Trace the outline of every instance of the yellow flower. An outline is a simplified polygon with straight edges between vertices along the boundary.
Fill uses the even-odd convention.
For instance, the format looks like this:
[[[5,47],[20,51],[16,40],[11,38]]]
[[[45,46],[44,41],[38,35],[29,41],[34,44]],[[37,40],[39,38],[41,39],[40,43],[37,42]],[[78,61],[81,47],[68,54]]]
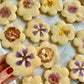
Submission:
[[[66,26],[64,26],[60,28],[61,32],[59,32],[59,35],[61,36],[65,35],[68,39],[69,38],[68,34],[70,33],[70,30],[66,29]]]
[[[47,0],[47,1],[44,5],[45,7],[49,6],[47,7],[52,8],[55,4],[56,6],[56,0]]]

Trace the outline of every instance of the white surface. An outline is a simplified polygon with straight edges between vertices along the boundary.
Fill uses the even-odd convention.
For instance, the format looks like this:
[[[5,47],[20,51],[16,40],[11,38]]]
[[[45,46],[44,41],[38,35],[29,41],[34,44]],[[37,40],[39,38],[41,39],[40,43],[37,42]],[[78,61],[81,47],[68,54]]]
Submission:
[[[58,49],[58,53],[60,56],[60,60],[57,64],[61,66],[65,66],[66,67],[68,62],[72,59],[73,59],[73,58],[77,53],[75,47],[74,48],[72,44],[70,41],[67,45],[63,46],[58,46],[60,45],[54,44],[56,45]],[[45,22],[46,23],[51,26],[56,24],[58,21],[63,20],[62,15],[61,17],[60,12],[58,16],[58,14],[55,16],[51,17],[46,14],[41,14],[36,18],[42,18]],[[15,22],[11,22],[11,24],[18,25],[16,24],[20,25],[24,30],[26,26],[26,23],[22,18],[18,16]],[[76,23],[72,24],[74,25],[74,31],[75,33],[80,30],[84,30],[84,21],[80,23]],[[45,70],[43,67],[39,67],[41,68],[36,69],[34,73],[35,74],[37,74],[41,76],[42,77],[43,77],[42,73],[43,74]],[[0,55],[6,54],[7,53],[11,51],[12,50],[2,48],[0,44]],[[28,39],[26,40],[22,43],[26,46],[32,45],[36,47],[38,44],[39,46],[39,43],[35,44],[32,44]],[[8,0],[10,1],[14,4],[17,5],[17,4],[19,0]],[[71,80],[71,84],[76,84],[76,81]],[[0,31],[4,29],[4,26],[0,26]],[[13,83],[9,83],[12,84],[17,84],[16,81],[11,82]],[[71,0],[63,0],[63,3],[67,1],[73,1]],[[50,37],[47,41],[49,42]],[[19,79],[16,80],[19,81]],[[38,1],[40,0],[36,0]]]

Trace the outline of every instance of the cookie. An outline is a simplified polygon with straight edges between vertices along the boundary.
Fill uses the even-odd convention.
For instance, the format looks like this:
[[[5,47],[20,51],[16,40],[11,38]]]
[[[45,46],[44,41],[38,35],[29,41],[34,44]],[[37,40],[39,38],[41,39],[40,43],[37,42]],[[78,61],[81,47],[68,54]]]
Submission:
[[[16,16],[15,11],[16,13],[17,7],[16,6],[12,4],[7,0],[8,1],[4,1],[4,2],[0,4],[0,23],[1,25],[5,25],[9,23],[11,21],[15,21],[16,20]]]
[[[82,30],[80,31],[78,31],[75,38],[74,37],[73,44],[76,48],[77,46],[77,51],[82,54],[84,54],[84,31]]]
[[[28,22],[27,27],[25,30],[25,33],[26,37],[30,38],[31,41],[35,43],[39,42],[40,40],[43,41],[47,40],[49,36],[48,34],[50,30],[50,29],[49,25],[45,24],[43,20],[41,19],[35,19],[37,20],[32,20]]]
[[[74,28],[72,24],[67,24],[63,21],[59,21],[57,24],[51,27],[51,33],[52,33],[51,37],[51,41],[54,43],[58,43],[60,45],[66,45],[67,44],[69,40],[73,40],[74,38],[73,28]]]
[[[82,6],[79,0],[73,0],[72,2],[68,1],[64,3],[64,8],[61,13],[63,17],[65,17],[67,22],[72,23],[76,22],[80,22],[84,20],[84,6]]]
[[[25,35],[22,31],[22,27],[18,25],[15,25],[15,26],[11,24],[7,24],[9,25],[6,25],[4,30],[0,32],[0,38],[2,41],[2,46],[5,48],[12,48],[16,45],[17,45],[25,40]]]
[[[70,84],[70,81],[68,77],[69,73],[70,72],[66,69],[68,68],[62,67],[61,69],[61,67],[57,65],[53,65],[51,69],[50,70],[46,70],[44,74],[45,80],[46,78],[45,84]]]
[[[40,7],[40,3],[38,1],[32,0],[20,0],[18,4],[18,7],[17,12],[19,16],[23,16],[23,19],[27,21],[31,20],[33,17],[37,17],[40,13],[39,9]]]
[[[75,80],[77,80],[77,78],[80,82],[84,82],[84,57],[81,55],[79,54],[75,56],[74,60],[71,60],[68,65],[68,67],[70,70],[70,77]]]
[[[47,13],[51,16],[53,16],[57,14],[57,12],[62,10],[63,8],[62,0],[40,0],[41,5],[41,9],[40,7],[42,13],[46,13],[45,14]]]
[[[34,76],[26,77],[23,78],[22,83],[23,84],[43,84],[42,81],[41,77],[37,75]]]
[[[14,70],[13,75],[16,76],[22,75],[25,76],[31,76],[33,74],[34,70],[34,69],[38,68],[41,64],[41,61],[39,57],[37,56],[36,55],[36,51],[35,47],[31,46],[28,46],[27,48],[24,46],[20,44],[18,44],[18,45],[14,47],[13,52],[8,54],[6,58],[6,60],[7,64],[11,66],[11,68],[12,66]]]
[[[57,63],[59,60],[59,55],[57,53],[57,47],[55,45],[51,45],[47,42],[43,42],[39,45],[41,46],[36,47],[37,51],[37,55],[41,60],[42,64],[45,68],[49,68],[52,67],[53,63]]]

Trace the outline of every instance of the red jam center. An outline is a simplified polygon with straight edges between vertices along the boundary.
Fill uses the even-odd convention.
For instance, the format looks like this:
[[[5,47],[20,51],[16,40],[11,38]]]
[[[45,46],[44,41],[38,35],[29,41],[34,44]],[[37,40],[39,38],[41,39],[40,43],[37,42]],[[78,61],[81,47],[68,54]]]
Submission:
[[[32,8],[32,4],[33,6],[34,4],[33,0],[26,0],[23,2],[24,8]]]
[[[6,18],[10,17],[11,13],[10,9],[8,7],[4,7],[0,9],[0,16],[3,18],[7,17]]]
[[[69,12],[74,14],[77,13],[78,9],[76,5],[74,3],[74,6],[68,6],[68,10]]]
[[[6,40],[7,38],[9,42],[13,42],[14,41],[20,37],[20,31],[14,27],[10,27],[4,32],[5,34]]]
[[[51,61],[54,55],[54,53],[52,49],[47,47],[42,48],[39,52],[38,55],[43,63],[46,63]]]
[[[50,84],[59,84],[59,83],[61,79],[60,75],[57,73],[51,73],[49,76],[49,80]]]

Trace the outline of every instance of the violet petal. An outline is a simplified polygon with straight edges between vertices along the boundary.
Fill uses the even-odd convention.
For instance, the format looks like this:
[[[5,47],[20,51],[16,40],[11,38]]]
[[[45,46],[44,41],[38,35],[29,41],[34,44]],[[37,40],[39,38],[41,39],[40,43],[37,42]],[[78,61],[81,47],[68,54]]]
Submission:
[[[40,22],[39,27],[42,28],[43,26],[42,22],[41,24]]]
[[[26,53],[27,55],[28,50],[29,49],[23,49],[22,51],[25,57]]]
[[[40,36],[43,37],[44,36],[42,32],[40,30]]]
[[[35,36],[38,32],[39,31],[34,31],[33,33]]]
[[[82,63],[82,66],[84,66],[84,60]]]
[[[21,65],[23,61],[21,60],[16,62],[17,65]]]
[[[46,29],[41,29],[41,31],[48,32],[48,30]]]
[[[39,27],[36,25],[34,25],[34,28],[37,29]]]
[[[74,68],[73,71],[73,73],[77,73],[78,69],[76,68]]]
[[[21,53],[19,52],[17,52],[16,55],[16,57],[20,58],[23,57]]]
[[[27,67],[31,66],[30,62],[26,60],[25,63],[26,68]]]
[[[32,52],[29,56],[28,54],[28,58],[30,59],[34,59],[34,54]]]
[[[79,61],[76,61],[75,63],[79,68],[80,65]]]
[[[84,76],[83,75],[82,71],[80,71],[79,74],[80,77]]]

